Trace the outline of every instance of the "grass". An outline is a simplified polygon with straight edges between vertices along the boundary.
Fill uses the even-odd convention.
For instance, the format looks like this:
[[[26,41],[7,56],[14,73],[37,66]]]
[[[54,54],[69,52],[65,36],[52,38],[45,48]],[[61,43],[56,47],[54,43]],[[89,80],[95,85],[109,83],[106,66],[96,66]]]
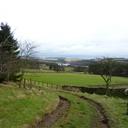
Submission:
[[[24,128],[33,123],[47,112],[49,112],[53,110],[56,106],[58,102],[58,96],[56,95],[60,95],[65,97],[71,102],[71,106],[68,112],[67,116],[62,117],[53,127],[54,128],[73,128],[77,127],[84,128],[84,127],[89,128],[91,127],[93,122],[93,118],[96,114],[96,113],[95,109],[86,102],[70,94],[51,91],[46,89],[42,91],[39,92],[37,89],[27,90],[15,87],[16,86],[10,86],[0,85],[0,128]],[[40,73],[34,72],[36,73],[26,73],[25,76],[26,79],[31,79],[35,81],[40,81],[45,83],[61,85],[90,86],[103,85],[104,83],[103,79],[98,75],[94,75],[75,73]],[[83,95],[92,99],[102,104],[106,111],[111,121],[112,128],[127,128],[128,126],[128,116],[124,113],[126,113],[126,101],[125,99],[103,96],[97,95],[95,94],[79,93],[79,95]],[[127,85],[128,84],[128,80],[127,78],[119,77],[113,77],[112,80],[112,84],[118,85],[121,84]]]
[[[28,79],[30,78],[33,80],[37,81],[41,81],[45,83],[55,84],[62,85],[84,86],[90,86],[103,85],[105,84],[102,78],[98,75],[81,74],[77,73],[27,73],[25,77]],[[94,94],[89,94],[85,93],[87,94],[82,94],[102,104],[106,111],[111,121],[112,128],[127,128],[128,126],[128,117],[126,114],[126,99],[123,99],[119,98],[102,96]],[[76,114],[80,115],[79,114],[80,109],[81,110],[87,114],[85,115],[90,117],[82,117],[90,123],[91,115],[90,111],[85,111],[91,109],[89,108],[87,103],[84,104],[81,100],[79,104],[77,104],[78,99],[75,99],[75,97],[67,96],[71,101],[75,108],[76,106],[77,108],[77,109],[75,114],[75,109],[72,108],[66,120],[64,119],[64,123],[61,122],[63,122],[63,120],[55,126],[58,128],[62,127],[59,125],[62,123],[64,128],[69,127],[73,128],[76,125],[82,125],[82,123],[79,123],[83,121],[79,119],[74,115]],[[123,77],[112,77],[112,84],[115,85],[128,85],[128,79]],[[89,124],[83,124],[84,125],[89,128]],[[93,110],[92,110],[93,112],[95,111]],[[78,119],[78,123],[77,121]],[[84,126],[80,126],[82,127]],[[82,105],[83,104],[85,105]],[[85,107],[82,107],[83,106]],[[73,121],[70,121],[71,120]]]
[[[27,126],[27,124],[35,123],[34,122],[35,120],[40,118],[45,113],[53,110],[57,104],[58,102],[58,98],[55,94],[47,92],[47,91],[40,92],[35,89],[36,90],[27,90],[16,88],[18,87],[4,85],[0,85],[0,128],[23,128]]]
[[[38,81],[51,84],[61,85],[65,85],[82,86],[92,86],[101,85],[101,86],[105,84],[104,80],[98,75],[93,75],[78,73],[40,73],[34,72],[36,73],[26,73],[25,76],[26,79],[31,79],[35,81]],[[123,77],[112,77],[112,84],[115,85],[127,85],[128,83],[128,79]]]
[[[81,100],[75,96],[71,95],[72,94],[62,93],[63,92],[57,94],[67,98],[70,101],[71,105],[70,110],[69,108],[68,114],[69,115],[65,116],[58,121],[52,128],[78,128],[76,127],[83,128],[90,128],[92,127],[93,119],[93,118],[96,113],[94,109],[86,102],[83,102],[83,100]]]
[[[81,95],[89,98],[92,99],[97,102],[101,104],[105,110],[106,114],[108,117],[110,121],[111,128],[127,128],[128,126],[128,115],[126,115],[126,109],[127,111],[126,104],[128,99],[124,99],[116,97],[111,97],[103,95],[92,94],[84,93],[71,93],[76,94],[81,96]],[[84,102],[79,99],[78,100],[75,96],[71,96],[71,94],[67,95],[68,91],[66,91],[65,97],[67,96],[68,99],[70,99],[72,104],[75,108],[78,107],[77,110],[78,110],[77,114],[79,115],[79,112],[82,111],[83,111],[84,116],[86,124],[84,124],[82,120],[76,118],[76,116],[72,113],[74,109],[71,109],[71,110],[68,117],[71,117],[69,118],[65,118],[69,120],[71,119],[75,119],[71,122],[73,122],[73,128],[80,125],[81,128],[85,126],[85,127],[90,128],[91,125],[90,124],[93,119],[92,117],[96,116],[95,115],[95,111],[85,100]],[[65,122],[64,127],[65,128],[70,128],[70,125],[67,125]],[[77,122],[78,119],[81,122]],[[83,104],[85,105],[83,108]],[[63,124],[63,120],[61,123]],[[60,128],[62,127],[58,127],[56,128]],[[76,103],[80,102],[79,103],[79,104]],[[92,113],[89,112],[91,111]]]
[[[67,93],[61,92],[57,92],[50,89],[46,89],[42,91],[39,92],[37,89],[27,90],[15,87],[15,86],[0,85],[0,128],[23,128],[28,127],[28,124],[32,124],[33,123],[47,112],[51,112],[56,106],[58,102],[58,95],[65,97],[70,101],[71,105],[70,109],[68,110],[68,114],[57,121],[53,127],[54,128],[73,128],[78,127],[82,128],[86,127],[87,128],[92,128],[93,118],[96,114],[96,111],[90,104],[85,101],[82,100],[77,97]],[[76,94],[83,95],[96,101],[102,104],[106,111],[110,119],[112,128],[127,128],[128,126],[128,117],[126,114],[126,99],[111,97],[104,96],[93,94],[82,93],[78,93]]]
[[[126,115],[126,101],[127,103],[126,99],[111,97],[104,96],[93,94],[86,94],[88,93],[82,94],[82,93],[79,95],[83,95],[96,101],[100,103],[105,109],[108,116],[109,117],[112,128],[127,128],[128,126],[128,115]]]
[[[57,92],[46,89],[40,92],[37,89],[29,90],[24,89],[15,87],[14,86],[0,85],[0,128],[24,128],[28,127],[28,125],[32,124],[46,113],[52,111],[56,106],[58,102],[58,95],[65,97],[70,101],[71,105],[66,118],[65,117],[61,118],[60,119],[53,127],[56,128],[73,128],[77,126],[82,127],[90,128],[92,121],[92,119],[96,111],[92,108],[90,106],[87,102],[84,102],[76,97],[70,94]]]

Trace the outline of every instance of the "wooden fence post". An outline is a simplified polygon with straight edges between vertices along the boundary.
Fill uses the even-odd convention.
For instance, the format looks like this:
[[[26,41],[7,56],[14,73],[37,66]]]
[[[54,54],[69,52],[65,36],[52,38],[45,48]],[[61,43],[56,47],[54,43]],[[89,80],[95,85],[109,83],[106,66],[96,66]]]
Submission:
[[[27,87],[26,86],[26,79],[24,77],[23,82],[23,88]]]
[[[29,88],[32,89],[32,80],[30,78]]]

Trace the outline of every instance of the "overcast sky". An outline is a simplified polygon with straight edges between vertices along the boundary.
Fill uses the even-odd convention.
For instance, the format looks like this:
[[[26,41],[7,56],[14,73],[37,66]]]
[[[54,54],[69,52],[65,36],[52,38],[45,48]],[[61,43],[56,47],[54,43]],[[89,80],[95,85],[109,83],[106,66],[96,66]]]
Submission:
[[[85,57],[83,56],[99,57],[103,56],[124,57],[128,57],[128,0],[0,0],[0,22],[7,22],[11,26],[15,33],[15,37],[19,40],[27,40],[35,42],[38,48],[40,55],[45,56],[62,56],[67,55],[76,56],[80,56]]]

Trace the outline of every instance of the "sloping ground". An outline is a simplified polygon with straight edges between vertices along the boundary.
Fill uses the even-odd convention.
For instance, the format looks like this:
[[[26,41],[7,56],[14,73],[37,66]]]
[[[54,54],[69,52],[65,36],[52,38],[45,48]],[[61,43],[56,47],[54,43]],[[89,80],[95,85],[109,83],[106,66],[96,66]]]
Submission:
[[[71,105],[70,106],[70,107],[68,111],[68,115],[67,113],[66,116],[64,116],[56,121],[56,123],[51,127],[54,128],[92,128],[92,124],[93,116],[95,116],[97,112],[95,110],[89,103],[84,101],[78,97],[68,93],[62,92],[55,92],[62,96],[69,100]]]
[[[78,127],[85,128],[110,128],[109,120],[103,107],[102,106],[102,105],[95,101],[84,96],[81,96],[77,94],[69,93],[71,92],[66,92],[66,95],[70,95],[71,97],[71,95],[75,97],[78,97],[78,100],[82,102],[86,103],[86,107],[87,107],[89,103],[89,105],[88,112],[86,109],[82,110],[86,113],[83,113],[85,117],[86,116],[90,115],[91,110],[93,113],[92,112],[91,117],[87,118],[89,119],[85,118],[84,120],[84,117],[82,121],[81,119],[81,122],[72,127],[76,128],[80,128]],[[59,126],[63,126],[63,128],[71,128],[69,127],[70,126],[66,127],[66,125],[61,125],[64,123],[63,122],[60,123],[63,123]],[[79,111],[77,114],[78,115],[73,115],[76,116],[80,115],[79,114]],[[82,127],[79,125],[83,124]],[[57,126],[57,128],[61,128],[59,127]],[[83,123],[86,122],[86,124]],[[80,103],[79,106],[81,105]],[[87,124],[89,125],[86,125]]]
[[[36,89],[29,90],[16,88],[14,84],[13,86],[7,85],[0,85],[0,128],[24,128],[28,126],[26,125],[32,123],[36,120],[34,119],[39,119],[42,114],[42,117],[45,113],[46,111],[47,113],[55,109],[59,101],[59,99],[55,94],[44,91],[43,90],[39,91]]]
[[[102,104],[102,105],[105,109],[107,113],[107,114],[109,117],[110,123],[112,128],[128,128],[128,115],[126,115],[126,107],[127,99],[125,99],[117,97],[113,97],[103,96],[95,94],[90,94],[84,93],[86,94],[79,94],[81,95],[85,95],[83,96],[88,97],[92,99],[101,104]]]
[[[28,128],[49,128],[60,118],[66,114],[68,109],[69,109],[70,105],[70,102],[65,98],[60,96],[59,99],[60,99],[58,104],[55,110],[54,110],[50,113],[45,114],[45,115],[42,119],[38,121],[33,125]]]
[[[90,103],[93,108],[95,108],[95,109],[97,113],[96,117],[92,120],[94,120],[93,123],[92,127],[95,128],[110,128],[110,125],[109,124],[107,114],[106,116],[105,111],[101,104],[100,104],[97,102],[84,96],[79,97],[84,100],[85,100]]]
[[[128,124],[127,116],[125,114],[126,105],[122,99],[110,98],[109,97],[105,98],[105,97],[92,94],[92,95],[80,93],[74,93],[63,91],[59,92],[52,89],[38,90],[34,88],[32,90],[20,89],[16,87],[12,86],[7,86],[1,85],[0,88],[0,128],[27,128],[25,127],[34,128],[51,128],[49,127],[56,128],[110,128],[110,118],[107,117],[108,113],[113,119],[117,119],[116,123],[118,124],[116,125],[111,125],[111,128],[127,128]],[[60,99],[57,95],[61,95]],[[107,116],[106,113],[106,109],[107,111]],[[27,125],[30,124],[32,125]]]
[[[96,115],[93,120],[95,120],[91,123],[95,125],[92,125],[92,128],[96,128],[96,125],[99,128],[98,125],[100,124],[101,126],[107,123],[107,127],[116,128],[128,128],[128,115],[126,115],[127,105],[126,106],[127,101],[126,96],[123,100],[123,98],[115,97],[111,97],[103,95],[102,96],[100,95],[95,94],[81,93],[77,93],[69,92],[73,94],[73,95],[77,95],[78,97],[83,96],[82,99],[87,101],[91,103],[91,107],[94,107],[97,111],[99,114],[97,115],[101,115],[100,118]],[[94,103],[91,102],[93,101]],[[99,110],[100,108],[100,112]]]
[[[67,99],[62,97],[60,97],[60,101],[58,105],[54,111],[48,114],[42,118],[43,119],[37,122],[29,128],[48,128],[52,127],[57,128],[55,127],[60,128],[58,127],[68,128],[72,127],[77,128],[81,127],[81,126],[85,128],[110,128],[109,121],[104,109],[101,104],[100,104],[95,101],[90,99],[83,96],[80,96],[75,94],[69,94],[68,93],[69,97],[66,96],[67,94],[64,96],[68,98]],[[67,100],[73,100],[71,99],[72,95],[74,95],[73,98],[75,95],[74,101],[76,101],[78,106],[80,107],[81,105],[80,101],[83,102],[88,102],[91,108],[88,109],[89,111],[83,109],[83,106],[82,109],[84,110],[74,110],[77,111],[76,113],[72,112],[72,109],[74,109],[72,105],[74,104],[72,102],[70,106],[70,102]],[[92,109],[96,111],[87,119],[83,118],[81,121],[80,118],[86,116],[87,118],[87,114],[89,115]],[[72,125],[73,122],[69,122],[72,121],[73,121],[73,118],[75,117],[76,121],[75,119],[74,121],[77,122],[76,125]],[[74,117],[73,117],[68,118],[71,113]],[[62,118],[61,122],[58,123],[59,119]],[[87,125],[84,124],[85,121]],[[79,124],[78,121],[78,120],[80,120]],[[67,111],[68,109],[68,113],[67,115]],[[53,124],[57,123],[56,125]],[[83,105],[88,105],[86,104],[85,104]],[[77,105],[73,106],[76,107],[76,106]],[[80,112],[83,111],[82,113]],[[68,116],[63,116],[66,115]],[[63,95],[62,93],[61,95]],[[78,101],[79,99],[79,103]],[[69,106],[70,108],[69,110]],[[79,115],[80,113],[80,117]],[[79,98],[76,98],[77,97]],[[86,113],[83,113],[84,112]]]
[[[126,112],[126,99],[117,98],[105,96],[100,96],[95,94],[89,95],[90,94],[77,93],[77,95],[73,93],[73,95],[62,91],[57,95],[61,95],[65,97],[71,102],[71,106],[66,117],[64,117],[61,119],[56,120],[55,122],[57,122],[56,125],[53,125],[52,128],[127,128],[128,126],[128,122]],[[89,105],[87,103],[88,101]],[[86,96],[81,96],[84,95]],[[85,102],[86,104],[83,103]],[[81,101],[82,99],[82,103]],[[79,98],[76,98],[77,97]]]

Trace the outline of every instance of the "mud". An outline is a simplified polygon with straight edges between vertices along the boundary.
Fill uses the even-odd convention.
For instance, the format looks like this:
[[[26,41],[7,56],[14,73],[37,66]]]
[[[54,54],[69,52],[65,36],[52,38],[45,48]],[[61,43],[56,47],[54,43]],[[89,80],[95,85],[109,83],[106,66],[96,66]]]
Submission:
[[[91,99],[87,98],[83,96],[80,97],[80,98],[87,101],[90,105],[91,104],[92,107],[95,108],[95,109],[97,113],[96,117],[94,117],[92,124],[93,122],[92,127],[93,128],[110,128],[109,121],[109,120],[104,109],[100,103],[98,103],[95,101]]]
[[[54,124],[58,119],[62,117],[67,113],[70,106],[70,103],[66,98],[59,96],[59,100],[60,99],[58,104],[55,110],[50,113],[45,114],[45,115],[40,121],[36,121],[36,123],[35,123],[31,126],[28,128],[50,128],[53,124],[54,126]]]

